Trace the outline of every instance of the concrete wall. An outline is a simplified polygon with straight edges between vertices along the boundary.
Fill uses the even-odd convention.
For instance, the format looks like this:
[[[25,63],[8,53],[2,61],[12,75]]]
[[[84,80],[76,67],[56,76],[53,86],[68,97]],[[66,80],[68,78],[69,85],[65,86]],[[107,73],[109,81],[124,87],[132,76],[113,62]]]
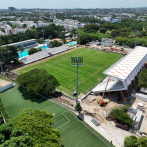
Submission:
[[[0,87],[0,93],[8,89],[13,87],[13,83],[11,83],[3,87]]]
[[[135,97],[142,100],[147,102],[147,95],[146,95],[139,93],[131,93],[131,96],[134,97]]]

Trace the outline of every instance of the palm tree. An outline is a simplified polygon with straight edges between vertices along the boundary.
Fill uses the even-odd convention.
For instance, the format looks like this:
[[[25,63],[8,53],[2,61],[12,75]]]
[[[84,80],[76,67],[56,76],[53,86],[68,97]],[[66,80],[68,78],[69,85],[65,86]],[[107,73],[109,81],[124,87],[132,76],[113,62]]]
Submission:
[[[21,59],[22,57],[22,53],[24,50],[25,49],[21,46],[20,45],[18,49],[21,53]]]

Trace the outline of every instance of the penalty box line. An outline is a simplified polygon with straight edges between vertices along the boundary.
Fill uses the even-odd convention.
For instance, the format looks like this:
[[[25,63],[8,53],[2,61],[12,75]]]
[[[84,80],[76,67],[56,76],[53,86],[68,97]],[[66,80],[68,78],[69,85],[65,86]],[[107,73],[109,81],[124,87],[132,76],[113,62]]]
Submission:
[[[64,114],[65,112],[62,113],[62,115],[64,115],[64,116],[68,121],[56,128],[57,129],[68,123],[68,122],[70,122],[70,119],[67,118],[67,116],[65,116]],[[67,111],[66,111],[67,112]],[[60,114],[61,115],[61,114]],[[59,115],[58,116],[59,116]]]

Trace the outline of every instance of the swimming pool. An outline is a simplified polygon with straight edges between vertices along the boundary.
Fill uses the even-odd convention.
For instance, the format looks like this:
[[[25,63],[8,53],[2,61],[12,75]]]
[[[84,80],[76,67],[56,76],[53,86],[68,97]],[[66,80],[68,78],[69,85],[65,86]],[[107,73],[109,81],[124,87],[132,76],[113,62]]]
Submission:
[[[28,50],[23,51],[22,53],[20,52],[18,52],[19,58],[21,58],[27,56],[28,56]]]
[[[28,56],[28,51],[30,50],[26,50],[22,52],[22,55],[21,52],[18,52],[19,58],[25,57]],[[44,49],[48,49],[50,47],[46,46],[42,46],[39,48]]]
[[[66,45],[70,45],[69,46],[77,44],[77,42],[75,41],[73,41],[69,43]]]
[[[42,46],[39,48],[44,49],[48,49],[50,47],[46,46]]]

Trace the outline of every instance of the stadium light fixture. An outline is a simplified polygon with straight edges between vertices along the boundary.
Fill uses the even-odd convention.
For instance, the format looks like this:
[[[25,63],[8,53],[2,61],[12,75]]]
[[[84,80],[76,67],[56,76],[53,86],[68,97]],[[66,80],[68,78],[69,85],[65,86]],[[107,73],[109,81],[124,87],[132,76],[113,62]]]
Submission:
[[[76,90],[76,105],[78,102],[78,66],[83,66],[83,58],[81,57],[71,57],[71,60],[72,66],[77,66],[77,77]]]
[[[137,36],[136,37],[135,46],[135,48],[137,44],[137,40],[139,32],[140,31],[136,30]]]

